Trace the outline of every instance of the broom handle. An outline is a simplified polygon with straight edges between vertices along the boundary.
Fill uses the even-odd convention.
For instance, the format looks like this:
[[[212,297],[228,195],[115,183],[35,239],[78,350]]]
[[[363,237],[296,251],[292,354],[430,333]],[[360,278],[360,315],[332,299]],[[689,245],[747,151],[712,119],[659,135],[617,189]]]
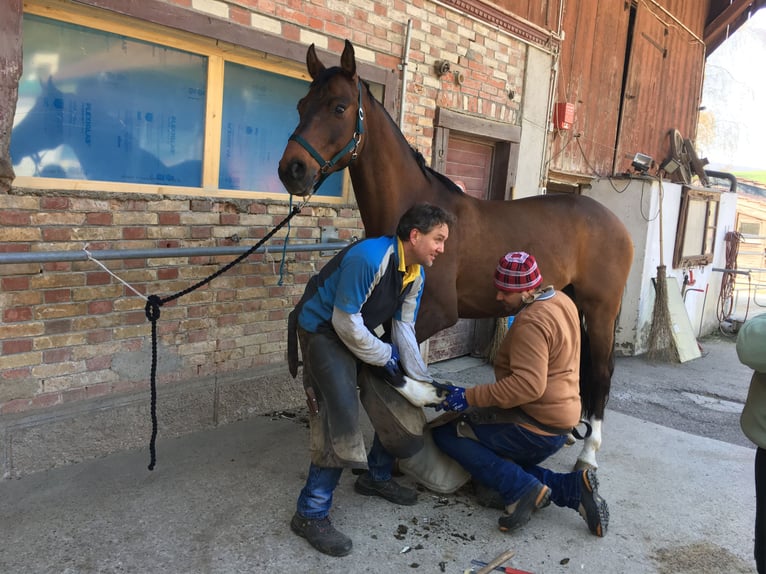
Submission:
[[[663,230],[663,219],[662,215],[663,211],[663,204],[664,194],[662,180],[662,173],[660,170],[659,179],[659,235],[660,257],[660,266],[664,267],[664,253]]]

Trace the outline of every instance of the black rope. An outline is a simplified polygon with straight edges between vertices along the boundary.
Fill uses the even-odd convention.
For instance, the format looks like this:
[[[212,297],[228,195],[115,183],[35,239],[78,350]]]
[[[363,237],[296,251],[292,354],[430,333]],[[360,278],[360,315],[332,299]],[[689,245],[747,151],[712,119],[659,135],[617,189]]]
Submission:
[[[145,308],[146,317],[151,323],[151,342],[152,352],[150,382],[151,401],[150,406],[152,431],[149,448],[150,452],[150,463],[148,467],[150,471],[154,470],[156,462],[156,440],[158,427],[156,409],[157,398],[156,383],[157,357],[157,322],[161,314],[160,308],[165,304],[181,297],[205,285],[224,273],[248,257],[269,239],[295,216],[302,211],[300,207],[294,206],[288,216],[256,244],[232,261],[206,278],[186,289],[164,298],[154,295],[148,296]]]

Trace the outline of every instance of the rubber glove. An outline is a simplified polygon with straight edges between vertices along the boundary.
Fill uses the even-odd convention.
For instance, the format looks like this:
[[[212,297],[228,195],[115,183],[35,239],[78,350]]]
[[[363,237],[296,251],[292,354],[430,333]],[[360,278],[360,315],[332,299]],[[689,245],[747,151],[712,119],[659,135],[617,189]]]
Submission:
[[[436,411],[441,410],[459,412],[463,411],[468,408],[468,405],[465,394],[465,388],[451,385],[444,385],[445,387],[449,387],[449,393],[440,404],[440,405],[436,407]]]
[[[388,383],[395,387],[399,388],[405,386],[404,373],[399,362],[400,359],[398,349],[395,344],[391,344],[391,357],[387,363],[382,368],[382,378]]]

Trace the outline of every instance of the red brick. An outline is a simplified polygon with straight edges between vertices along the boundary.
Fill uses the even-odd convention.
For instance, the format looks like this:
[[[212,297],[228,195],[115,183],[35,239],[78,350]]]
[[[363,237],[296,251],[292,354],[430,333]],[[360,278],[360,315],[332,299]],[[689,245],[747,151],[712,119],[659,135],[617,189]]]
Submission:
[[[168,280],[177,279],[179,275],[179,271],[178,268],[163,268],[157,270],[157,276],[159,280]]]
[[[4,210],[6,211],[0,211],[0,224],[12,226],[25,226],[30,224],[30,212],[22,211]]]
[[[50,227],[48,228],[43,228],[42,231],[43,240],[53,242],[60,241],[65,242],[70,240],[71,236],[71,229],[62,227]]]
[[[44,301],[47,303],[56,303],[67,302],[71,301],[71,289],[52,289],[44,291]]]
[[[17,307],[4,310],[3,317],[5,322],[15,322],[28,321],[32,319],[32,311],[31,307]]]
[[[92,358],[85,361],[86,365],[88,371],[97,371],[109,369],[111,366],[112,359],[111,355],[106,355]]]
[[[232,21],[248,26],[250,25],[250,12],[248,11],[233,5],[229,5],[229,17]]]
[[[6,243],[4,244],[0,244],[0,252],[8,253],[21,252],[30,252],[31,250],[29,245],[16,243]]]
[[[89,344],[96,344],[110,341],[113,339],[112,330],[110,329],[104,329],[106,330],[93,331],[89,332],[86,337]]]
[[[209,239],[212,235],[212,228],[209,226],[192,226],[191,231],[191,237],[194,239]]]
[[[0,375],[4,380],[13,380],[27,378],[31,375],[31,367],[22,367],[20,368],[13,369],[2,371]]]
[[[86,223],[90,225],[96,225],[107,226],[112,224],[113,220],[112,213],[108,212],[97,212],[95,213],[90,213],[86,214]]]
[[[9,340],[3,341],[2,346],[3,355],[7,355],[32,351],[33,343],[32,339],[19,339],[17,340]]]
[[[172,212],[160,212],[158,220],[160,225],[180,225],[180,214]]]
[[[86,274],[86,285],[91,286],[96,285],[100,285],[109,284],[111,281],[111,277],[109,273],[105,272],[90,272]]]
[[[71,348],[60,348],[54,349],[47,350],[43,352],[43,362],[46,364],[53,364],[71,360],[72,354]]]
[[[103,314],[112,312],[114,307],[112,301],[95,301],[88,304],[88,313],[92,315]]]
[[[3,277],[0,283],[3,292],[12,291],[24,291],[29,289],[29,277]]]
[[[196,212],[210,212],[212,208],[213,204],[210,200],[205,200],[195,199],[190,201],[190,210]]]
[[[122,233],[123,239],[127,240],[146,239],[146,227],[124,227]]]
[[[234,213],[224,213],[220,215],[220,223],[223,225],[239,225],[240,221],[239,215]]]
[[[70,207],[70,202],[68,198],[64,197],[55,197],[52,196],[48,197],[42,197],[40,200],[40,207],[41,211],[50,210],[68,210]]]
[[[43,264],[43,271],[51,272],[72,271],[72,262],[61,262],[47,262]]]

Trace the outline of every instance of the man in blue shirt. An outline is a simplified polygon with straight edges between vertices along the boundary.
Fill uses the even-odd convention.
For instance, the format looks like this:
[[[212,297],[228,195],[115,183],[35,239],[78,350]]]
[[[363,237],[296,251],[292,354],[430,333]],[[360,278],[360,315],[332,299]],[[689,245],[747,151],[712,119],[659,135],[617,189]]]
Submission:
[[[360,494],[381,497],[396,504],[413,505],[418,500],[416,491],[397,484],[391,477],[394,458],[410,456],[422,445],[422,441],[403,439],[388,419],[411,416],[423,417],[422,412],[394,391],[382,401],[388,386],[379,384],[380,377],[392,386],[402,386],[404,373],[417,380],[430,381],[431,377],[420,354],[414,327],[425,281],[425,270],[444,249],[454,217],[440,207],[428,204],[418,204],[408,210],[400,219],[395,236],[368,238],[346,248],[330,260],[308,283],[303,296],[290,318],[291,331],[297,330],[303,361],[303,380],[310,408],[311,462],[306,483],[298,497],[297,510],[291,521],[291,529],[321,552],[336,557],[351,553],[352,541],[334,528],[328,517],[334,492],[344,468],[367,469],[356,481],[355,490]],[[357,384],[360,388],[362,402],[376,430],[371,449],[367,456],[358,418]],[[291,372],[296,375],[297,359],[291,356]]]

